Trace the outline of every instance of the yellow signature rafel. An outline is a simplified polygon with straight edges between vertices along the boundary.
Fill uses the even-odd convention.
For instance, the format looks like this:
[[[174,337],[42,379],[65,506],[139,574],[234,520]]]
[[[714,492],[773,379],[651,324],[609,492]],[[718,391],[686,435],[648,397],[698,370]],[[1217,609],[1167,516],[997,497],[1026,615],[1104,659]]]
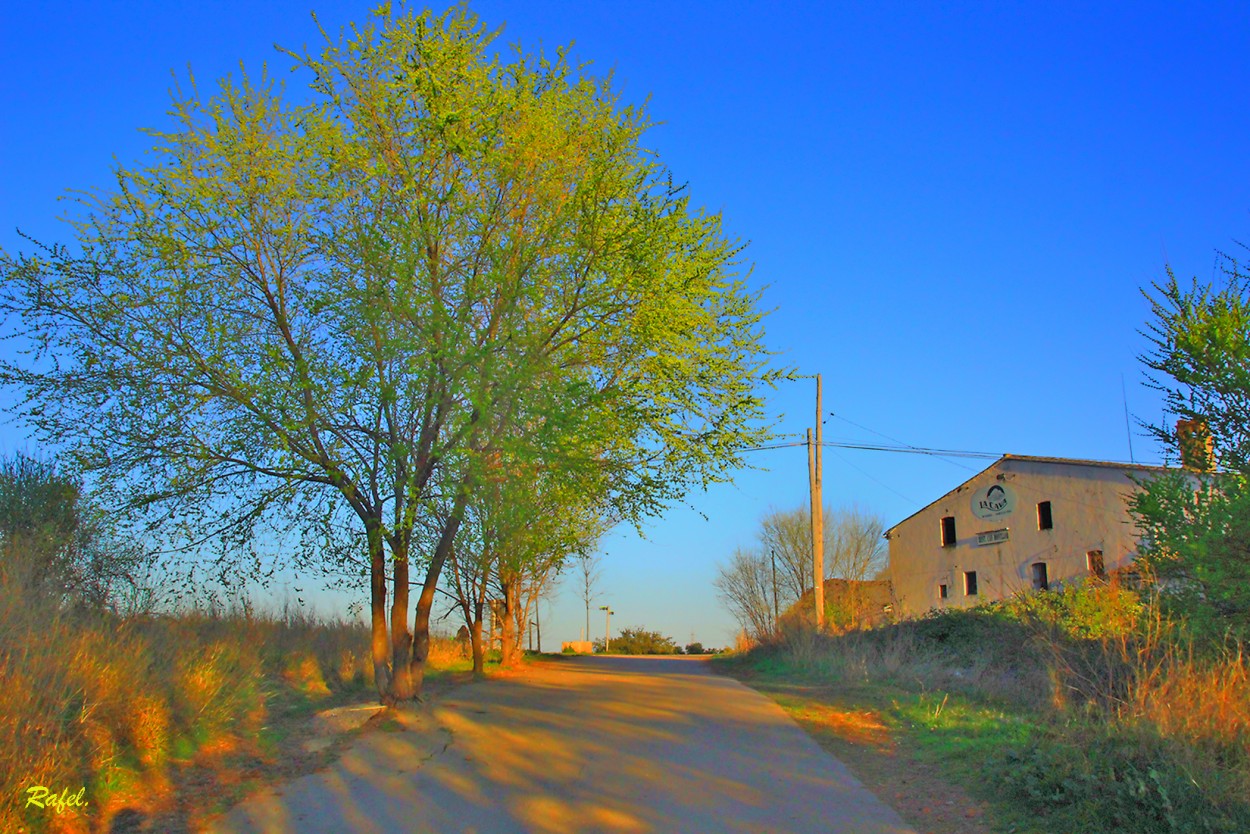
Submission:
[[[28,798],[26,803],[26,807],[34,806],[39,808],[52,809],[58,814],[69,808],[80,808],[85,807],[87,803],[83,798],[85,793],[85,786],[75,794],[71,794],[69,788],[65,788],[58,794],[44,786],[34,786],[27,789]]]

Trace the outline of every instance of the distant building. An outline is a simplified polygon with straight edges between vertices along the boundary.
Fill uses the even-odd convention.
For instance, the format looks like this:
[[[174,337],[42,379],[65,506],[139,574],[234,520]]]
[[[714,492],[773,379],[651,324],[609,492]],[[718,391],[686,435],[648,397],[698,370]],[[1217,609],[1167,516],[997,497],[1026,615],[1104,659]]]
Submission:
[[[1142,480],[1165,469],[1158,467],[1085,460],[1005,455],[988,468],[885,532],[889,549],[889,573],[899,614],[912,615],[947,606],[965,606],[1007,598],[1023,590],[1042,589],[1093,576],[1102,577],[1131,565],[1140,538],[1127,508],[1127,497],[1136,489],[1132,477]]]
[[[824,579],[824,596],[827,626],[838,630],[857,627],[884,625],[890,621],[894,609],[890,583],[887,579],[873,580],[849,580],[837,578]],[[809,589],[780,615],[780,622],[783,626],[800,622],[813,623],[815,618],[813,591]]]

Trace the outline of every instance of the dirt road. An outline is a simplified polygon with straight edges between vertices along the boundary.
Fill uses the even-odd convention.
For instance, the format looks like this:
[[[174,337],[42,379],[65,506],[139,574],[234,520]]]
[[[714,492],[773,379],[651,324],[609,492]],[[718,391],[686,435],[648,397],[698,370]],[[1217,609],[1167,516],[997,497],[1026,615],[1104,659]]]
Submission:
[[[242,803],[209,829],[218,834],[253,832],[461,832],[496,834],[519,832],[843,832],[847,834],[914,834],[914,830],[853,779],[844,766],[813,743],[771,700],[730,679],[711,674],[702,658],[586,658],[538,662],[521,677],[462,687],[427,709],[401,713],[398,719],[364,734],[333,767]]]

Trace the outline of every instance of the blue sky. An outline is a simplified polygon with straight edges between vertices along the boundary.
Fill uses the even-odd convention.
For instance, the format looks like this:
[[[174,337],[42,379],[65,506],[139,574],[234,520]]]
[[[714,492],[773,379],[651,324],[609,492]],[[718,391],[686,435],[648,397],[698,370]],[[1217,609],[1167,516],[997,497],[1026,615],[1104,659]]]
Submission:
[[[1159,397],[1143,386],[1139,362],[1148,307],[1139,291],[1171,264],[1180,275],[1213,278],[1216,251],[1250,237],[1250,129],[1243,91],[1250,88],[1250,6],[1243,4],[860,3],[844,4],[479,2],[471,6],[489,25],[506,25],[502,40],[532,47],[576,43],[574,54],[597,74],[612,71],[626,101],[646,100],[657,125],[646,139],[701,206],[723,213],[729,233],[747,242],[755,286],[766,286],[768,344],[784,364],[824,374],[827,440],[883,441],[855,424],[916,446],[1108,459],[1128,458],[1121,377],[1135,418],[1160,420]],[[112,160],[135,161],[150,143],[137,128],[165,126],[171,72],[185,80],[188,63],[203,88],[240,66],[286,68],[272,44],[297,47],[319,41],[306,3],[71,3],[6,8],[0,31],[0,247],[21,249],[16,226],[44,240],[68,239],[57,198],[67,190],[107,186]],[[768,471],[744,471],[733,485],[694,495],[648,527],[646,540],[622,530],[605,540],[603,589],[619,624],[655,627],[680,639],[723,645],[735,629],[710,588],[715,564],[752,539],[760,515],[806,502],[806,452],[795,448],[753,454]],[[980,463],[829,449],[824,462],[827,503],[857,503],[893,524],[965,479]],[[812,384],[786,383],[769,400],[782,432],[801,433],[812,421]],[[576,638],[584,616],[571,590],[545,616],[547,641]],[[372,4],[321,3],[314,6],[329,31],[366,16]],[[0,426],[0,451],[32,448],[21,426]],[[1138,433],[1133,442],[1137,459],[1157,463],[1161,453]]]

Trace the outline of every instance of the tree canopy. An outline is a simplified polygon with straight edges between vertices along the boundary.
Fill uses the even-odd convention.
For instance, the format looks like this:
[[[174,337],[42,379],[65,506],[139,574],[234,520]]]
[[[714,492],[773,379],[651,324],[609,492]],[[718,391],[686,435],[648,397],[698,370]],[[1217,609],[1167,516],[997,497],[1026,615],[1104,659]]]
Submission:
[[[494,55],[494,33],[459,6],[443,14],[379,12],[314,53],[285,52],[310,84],[298,105],[267,77],[226,79],[209,99],[195,85],[174,95],[172,127],[153,131],[152,165],[116,168],[114,189],[86,199],[73,244],[0,255],[6,335],[29,348],[22,359],[0,365],[3,381],[23,391],[15,409],[42,437],[66,445],[85,472],[102,475],[117,502],[199,532],[246,531],[267,513],[285,513],[293,525],[342,514],[355,518],[367,541],[378,683],[401,698],[413,691],[406,669],[420,669],[434,587],[471,500],[496,456],[555,473],[567,487],[597,494],[615,518],[638,522],[697,485],[725,479],[741,464],[737,451],[766,437],[757,385],[767,377],[757,294],[747,291],[738,246],[723,235],[719,216],[693,211],[687,195],[641,141],[650,124],[644,108],[621,103],[608,80],[592,78],[557,54]],[[413,553],[415,523],[434,502],[444,523],[429,552]],[[414,642],[407,632],[409,563],[424,566]],[[392,581],[389,658],[385,611],[387,575]]]

